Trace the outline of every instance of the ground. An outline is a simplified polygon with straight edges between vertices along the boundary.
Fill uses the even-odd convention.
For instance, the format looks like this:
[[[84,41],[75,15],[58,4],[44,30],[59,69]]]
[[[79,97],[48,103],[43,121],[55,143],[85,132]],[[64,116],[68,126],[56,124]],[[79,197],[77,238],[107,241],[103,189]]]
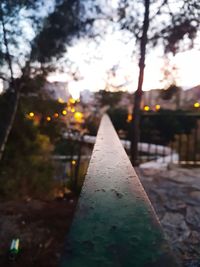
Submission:
[[[59,259],[62,252],[65,237],[70,226],[77,201],[77,197],[70,195],[67,199],[46,201],[30,199],[18,201],[1,202],[0,205],[0,266],[41,267],[54,267],[58,266]],[[138,174],[159,218],[164,231],[173,250],[182,263],[183,267],[200,267],[200,169],[188,169],[173,167],[170,169],[137,169]],[[12,238],[19,238],[21,252],[14,262],[10,261],[8,252]]]
[[[198,168],[189,169],[185,168],[177,168],[175,165],[168,169],[137,169],[138,174],[145,189],[159,218],[165,233],[173,250],[182,263],[182,266],[187,267],[200,267],[200,169]]]
[[[77,200],[76,196],[72,196],[68,199],[64,200],[57,200],[45,201],[39,200],[13,201],[5,202],[0,204],[0,214],[1,212],[0,221],[0,266],[5,267],[9,266],[32,267],[30,266],[39,267],[54,267],[58,266],[59,259],[63,248],[64,240],[71,223]],[[14,262],[9,259],[9,254],[8,252],[10,245],[12,238],[20,238],[20,248],[21,252]]]

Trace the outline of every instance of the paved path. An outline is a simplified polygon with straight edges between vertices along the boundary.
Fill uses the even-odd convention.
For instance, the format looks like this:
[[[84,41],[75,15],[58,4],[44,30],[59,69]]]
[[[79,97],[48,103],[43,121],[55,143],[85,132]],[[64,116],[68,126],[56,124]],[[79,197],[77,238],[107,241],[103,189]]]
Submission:
[[[174,250],[182,260],[184,267],[200,267],[200,168],[192,169],[174,168],[170,170],[148,169],[141,169],[140,167],[137,171],[144,187],[154,207],[166,234]]]

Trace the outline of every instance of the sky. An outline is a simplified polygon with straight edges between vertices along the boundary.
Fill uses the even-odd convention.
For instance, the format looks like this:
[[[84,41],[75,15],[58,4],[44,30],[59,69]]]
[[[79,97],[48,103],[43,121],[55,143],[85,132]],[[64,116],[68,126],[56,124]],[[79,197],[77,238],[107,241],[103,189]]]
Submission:
[[[90,42],[89,43],[85,40],[81,41],[76,45],[68,49],[68,56],[70,59],[79,70],[80,77],[80,81],[74,81],[67,71],[62,73],[53,73],[48,78],[49,82],[58,81],[68,82],[69,91],[74,97],[78,98],[81,91],[85,89],[96,91],[100,89],[105,89],[106,83],[117,86],[124,85],[121,89],[127,90],[130,92],[134,92],[137,87],[137,79],[139,71],[138,66],[138,59],[135,52],[131,52],[135,46],[134,40],[126,45],[123,41],[123,36],[119,33],[115,34],[106,36],[103,42],[99,46],[94,43]],[[174,73],[174,78],[178,86],[180,86],[186,89],[200,84],[199,66],[200,58],[200,52],[197,48],[177,54],[176,56],[172,56],[167,60],[163,55],[162,48],[156,48],[147,54],[143,88],[144,91],[157,88],[162,88],[167,87],[168,83],[164,79],[163,68],[166,68],[166,61],[169,65],[169,68],[176,67],[176,73]],[[114,66],[116,74],[117,75],[113,76],[111,70]]]
[[[73,95],[78,97],[81,90],[87,89],[92,91],[96,91],[100,89],[109,88],[108,84],[116,86],[123,85],[121,89],[133,92],[137,89],[137,83],[139,71],[138,66],[138,48],[130,34],[117,30],[113,33],[112,25],[107,25],[103,19],[100,23],[104,23],[103,30],[106,28],[105,33],[99,45],[96,45],[95,42],[84,40],[79,40],[78,44],[73,47],[68,49],[68,58],[77,66],[81,79],[77,81],[72,80],[71,76],[64,73],[60,74],[59,73],[49,76],[49,81],[63,81],[68,82],[69,91]],[[174,82],[184,89],[190,88],[200,84],[200,77],[198,69],[198,62],[200,62],[200,35],[195,41],[194,50],[179,53],[175,56],[169,56],[167,60],[163,53],[163,48],[159,47],[147,51],[143,90],[147,90],[161,88],[166,88],[170,82]],[[103,13],[107,14],[111,13],[114,19],[116,13],[116,9],[121,1],[117,0],[97,0],[101,6]],[[150,6],[150,18],[154,15],[161,3],[161,0],[156,2]],[[173,77],[169,77],[168,81],[164,80],[164,76],[163,71],[167,66],[169,70],[176,69],[173,73]],[[169,6],[174,12],[178,12],[182,4],[176,1],[171,1]],[[158,20],[154,20],[154,23],[162,23],[166,18],[162,16],[158,16]],[[137,11],[141,12],[141,18],[143,18],[143,4],[139,6]],[[111,75],[113,67],[115,70],[115,75]],[[161,13],[167,11],[165,6]],[[132,15],[132,10],[130,10]]]
[[[101,89],[117,87],[123,90],[127,90],[130,92],[134,92],[137,87],[137,82],[139,70],[138,67],[138,46],[136,46],[134,39],[130,37],[130,32],[129,34],[119,31],[112,32],[114,31],[106,25],[102,25],[107,27],[105,34],[99,43],[92,40],[84,39],[78,40],[72,47],[68,47],[66,57],[73,63],[71,69],[64,65],[61,72],[59,68],[56,73],[53,73],[48,76],[48,82],[58,81],[67,82],[70,93],[75,97],[78,98],[81,91],[85,89],[96,91]],[[199,46],[200,40],[200,36],[195,40],[196,44],[194,49],[186,52],[179,53],[175,56],[170,56],[168,61],[163,55],[162,48],[158,47],[154,49],[148,50],[146,58],[146,65],[144,79],[143,90],[148,90],[156,88],[164,88],[169,84],[164,80],[163,69],[166,68],[166,62],[168,65],[169,69],[175,67],[177,71],[173,77],[178,86],[185,88],[189,88],[200,84],[199,66],[198,65],[200,61],[200,51]],[[24,33],[32,38],[34,35],[26,21],[22,21],[22,25],[24,29]],[[75,81],[70,73],[77,71],[79,78]],[[113,9],[117,7],[118,0],[111,0]],[[2,84],[0,80],[0,92],[2,89]],[[47,9],[52,7],[47,5]],[[102,6],[107,7],[105,3]],[[107,0],[99,0],[104,2]],[[115,70],[114,75],[112,70]],[[43,17],[45,14],[41,14]]]

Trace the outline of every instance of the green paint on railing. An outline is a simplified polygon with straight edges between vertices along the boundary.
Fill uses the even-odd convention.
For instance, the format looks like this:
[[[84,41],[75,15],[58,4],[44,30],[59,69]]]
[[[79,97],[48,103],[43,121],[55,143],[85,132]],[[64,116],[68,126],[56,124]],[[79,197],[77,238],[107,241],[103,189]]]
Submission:
[[[97,139],[78,205],[74,220],[69,234],[66,241],[65,248],[61,262],[61,267],[149,267],[156,266],[169,267],[178,266],[166,242],[161,228],[154,211],[138,178],[116,134],[108,117],[105,115],[102,120]]]

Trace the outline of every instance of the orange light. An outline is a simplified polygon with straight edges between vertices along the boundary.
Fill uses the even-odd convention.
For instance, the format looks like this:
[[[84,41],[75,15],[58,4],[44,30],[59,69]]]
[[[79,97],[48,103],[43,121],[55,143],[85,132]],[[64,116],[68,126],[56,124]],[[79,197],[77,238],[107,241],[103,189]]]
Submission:
[[[51,121],[51,117],[49,116],[47,116],[46,119],[49,123]]]
[[[74,116],[75,120],[79,123],[81,123],[83,119],[83,113],[79,112],[75,112]]]
[[[143,111],[149,111],[150,109],[151,108],[147,105],[145,105],[143,109],[145,110]]]
[[[132,120],[132,114],[128,114],[127,121],[127,122],[131,122]]]
[[[73,160],[71,161],[72,165],[75,165],[77,163],[75,162],[77,161]]]
[[[158,103],[155,107],[157,111],[160,110],[161,107]]]
[[[59,114],[58,113],[54,113],[54,118],[58,118],[59,116]]]
[[[34,112],[30,112],[29,115],[29,117],[33,118],[35,116]]]
[[[71,112],[74,113],[75,112],[75,108],[71,108]]]
[[[74,100],[76,99],[70,98],[69,101],[71,104],[75,104],[76,101]]]
[[[62,113],[64,116],[68,113],[67,112],[66,110],[63,110]]]
[[[194,107],[197,108],[199,108],[200,107],[200,103],[199,102],[195,102],[197,103],[194,103]]]

